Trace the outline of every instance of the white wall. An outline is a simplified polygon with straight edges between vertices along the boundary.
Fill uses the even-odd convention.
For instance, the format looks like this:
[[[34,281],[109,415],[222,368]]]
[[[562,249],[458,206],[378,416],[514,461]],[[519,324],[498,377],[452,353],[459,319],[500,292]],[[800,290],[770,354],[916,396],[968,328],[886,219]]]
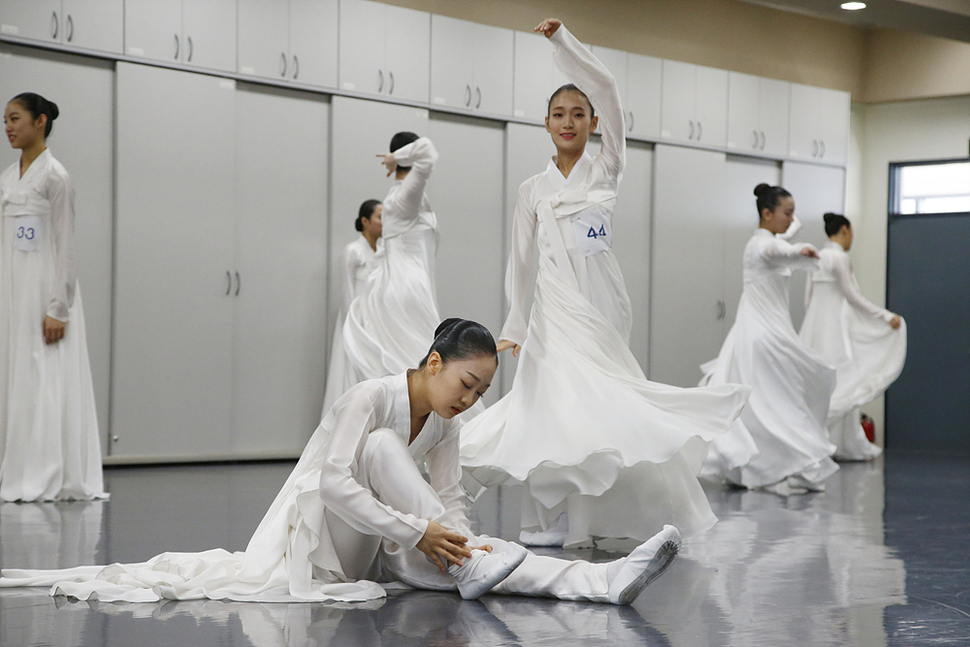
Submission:
[[[885,305],[888,192],[889,163],[898,162],[967,157],[970,137],[970,96],[964,96],[853,107],[852,115],[850,151],[847,178],[847,215],[854,224],[855,240],[851,255],[863,294],[876,304]],[[863,409],[876,420],[880,445],[883,426],[883,401],[881,397]]]

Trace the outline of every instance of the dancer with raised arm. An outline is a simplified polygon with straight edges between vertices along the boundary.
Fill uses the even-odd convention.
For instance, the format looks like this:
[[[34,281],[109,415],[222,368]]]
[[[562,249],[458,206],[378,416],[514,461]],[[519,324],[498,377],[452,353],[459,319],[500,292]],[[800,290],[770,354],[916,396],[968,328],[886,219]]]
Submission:
[[[830,402],[827,424],[830,442],[836,446],[834,457],[839,460],[869,460],[881,454],[881,448],[867,440],[860,421],[860,408],[884,392],[901,373],[906,358],[907,336],[905,322],[900,316],[874,304],[863,296],[854,274],[848,253],[853,243],[853,231],[849,221],[844,215],[825,213],[824,224],[829,241],[820,251],[819,269],[812,274],[806,312],[799,337],[837,369],[836,387]]]
[[[702,389],[685,389],[649,382],[628,347],[631,324],[630,302],[612,246],[614,208],[626,158],[624,115],[613,75],[556,19],[547,19],[536,27],[555,47],[554,60],[570,83],[559,88],[549,100],[546,126],[557,152],[544,171],[521,184],[514,214],[506,287],[510,307],[498,349],[511,349],[520,360],[510,394],[464,426],[461,452],[466,488],[474,493],[485,487],[510,481],[524,483],[521,542],[533,545],[574,545],[599,537],[647,539],[669,522],[688,535],[709,528],[716,520],[696,476],[711,440],[729,428],[744,404],[748,389],[734,384]],[[590,136],[600,126],[603,147],[595,159],[585,150]],[[530,317],[524,307],[532,290],[536,296]],[[539,268],[534,287],[530,279],[535,261]]]
[[[824,480],[839,468],[829,457],[834,451],[824,427],[830,398],[835,385],[835,371],[820,356],[799,340],[792,323],[789,305],[790,281],[793,269],[816,269],[819,252],[809,244],[793,244],[783,239],[794,221],[795,201],[783,187],[760,184],[754,190],[760,225],[745,247],[743,258],[743,289],[736,318],[717,358],[701,367],[705,375],[702,384],[744,383],[753,389],[747,405],[729,433],[714,440],[702,473],[705,478],[751,488],[761,488],[785,495],[824,490]]]

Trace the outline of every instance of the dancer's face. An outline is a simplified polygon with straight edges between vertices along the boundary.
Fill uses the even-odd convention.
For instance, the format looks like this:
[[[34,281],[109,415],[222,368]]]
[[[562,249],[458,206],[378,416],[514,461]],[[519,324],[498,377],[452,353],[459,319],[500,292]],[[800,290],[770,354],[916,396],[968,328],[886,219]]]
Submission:
[[[44,140],[44,130],[46,123],[46,115],[41,115],[35,120],[30,112],[17,101],[12,101],[7,104],[4,115],[5,132],[12,149],[28,149],[39,139]]]
[[[557,150],[561,152],[582,152],[585,148],[590,135],[595,129],[598,122],[598,117],[590,117],[591,107],[587,99],[582,95],[574,91],[562,91],[553,99],[546,121],[546,129],[551,135]]]
[[[369,218],[364,218],[361,220],[364,231],[372,234],[375,239],[382,237],[382,224],[381,217],[383,208],[383,204],[378,204]]]
[[[433,352],[428,360],[427,367],[429,374],[429,392],[432,408],[441,418],[450,419],[471,407],[488,389],[497,368],[497,361],[495,356],[482,355],[461,359],[453,359],[445,364],[437,352]]]
[[[774,210],[762,209],[762,222],[764,227],[775,234],[785,233],[793,222],[795,210],[795,205],[793,197],[789,196],[780,198]]]

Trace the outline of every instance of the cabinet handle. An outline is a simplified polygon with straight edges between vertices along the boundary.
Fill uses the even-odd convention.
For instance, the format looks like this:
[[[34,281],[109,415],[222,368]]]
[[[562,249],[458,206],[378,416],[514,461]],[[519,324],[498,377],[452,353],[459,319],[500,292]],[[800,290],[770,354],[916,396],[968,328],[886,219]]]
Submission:
[[[59,21],[58,16],[56,11],[52,12],[51,27],[52,39],[56,40],[58,36],[59,30]]]
[[[753,130],[754,138],[754,142],[753,147],[756,151],[759,147],[759,134],[757,130],[755,130],[754,132]]]
[[[379,82],[378,93],[381,93],[383,89],[384,81],[383,71],[379,69]]]
[[[824,158],[826,150],[825,144],[824,140],[819,140],[820,142],[820,153],[819,158]]]
[[[67,42],[71,42],[73,38],[74,28],[73,19],[70,13],[67,17],[68,34],[66,38]]]
[[[471,99],[471,90],[470,85],[466,84],[466,100],[465,105],[466,107],[470,107]]]
[[[300,69],[297,55],[293,54],[293,66],[294,70],[293,75],[293,79],[296,80],[298,79]]]
[[[193,57],[194,49],[193,41],[191,36],[187,37],[188,51],[187,62],[191,62]]]
[[[285,52],[281,53],[281,57],[280,62],[281,60],[280,75],[281,77],[285,77],[287,69],[287,60]]]
[[[482,100],[482,94],[480,88],[481,87],[476,87],[477,100],[476,103],[476,109],[480,108]]]
[[[819,148],[818,144],[818,140],[814,139],[813,140],[813,145],[812,156],[813,158],[817,157]]]
[[[763,130],[761,133],[761,141],[760,150],[765,150],[766,144],[766,136]]]
[[[227,296],[230,294],[232,285],[232,278],[231,274],[229,270],[226,271],[227,279],[227,288],[225,294]]]
[[[695,130],[694,121],[690,119],[689,124],[689,139],[693,140],[694,138]]]
[[[180,46],[179,34],[174,34],[175,49],[174,58],[177,62],[178,58],[179,60]]]
[[[633,131],[634,127],[635,120],[635,116],[632,110],[630,111],[629,112],[629,125],[628,129],[631,133]]]
[[[697,123],[697,141],[700,141],[702,137],[703,130],[702,126],[702,122],[698,120]]]
[[[389,79],[389,94],[393,94],[395,86],[395,81],[394,76],[392,71],[388,71]]]
[[[240,275],[238,271],[235,272],[236,284],[236,288],[234,294],[234,296],[239,296],[240,292],[241,284]]]

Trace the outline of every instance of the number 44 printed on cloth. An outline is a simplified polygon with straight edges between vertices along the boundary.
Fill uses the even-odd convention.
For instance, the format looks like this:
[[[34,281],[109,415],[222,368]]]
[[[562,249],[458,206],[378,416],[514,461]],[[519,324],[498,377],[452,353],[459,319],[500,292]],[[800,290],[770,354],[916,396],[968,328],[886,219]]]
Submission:
[[[574,215],[571,219],[574,229],[574,236],[577,246],[585,257],[611,250],[612,244],[611,213],[601,205],[594,205]]]

